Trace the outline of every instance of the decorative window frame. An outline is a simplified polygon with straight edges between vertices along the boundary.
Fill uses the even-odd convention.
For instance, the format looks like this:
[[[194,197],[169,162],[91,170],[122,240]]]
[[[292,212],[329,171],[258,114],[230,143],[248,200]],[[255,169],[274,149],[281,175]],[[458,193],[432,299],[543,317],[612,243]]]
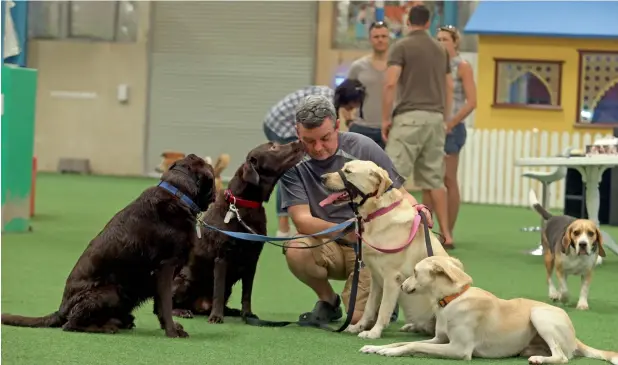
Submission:
[[[526,109],[537,110],[562,110],[562,87],[563,67],[564,61],[560,60],[530,59],[508,58],[494,58],[494,88],[493,93],[492,108]],[[511,103],[507,103],[498,101],[499,86],[500,80],[500,65],[504,63],[530,63],[543,64],[557,66],[557,73],[558,79],[555,100],[551,105]]]
[[[592,54],[603,55],[611,54],[618,57],[618,51],[616,50],[577,49],[578,55],[577,95],[577,99],[575,113],[575,127],[596,128],[614,128],[618,127],[618,122],[602,122],[592,123],[592,120],[587,121],[582,119],[581,109],[582,107],[582,93],[585,86],[584,82],[585,72],[584,70],[585,64],[584,56]],[[613,77],[608,82],[616,81],[618,84],[618,66],[614,66]],[[595,99],[599,98],[604,95],[610,86],[608,84],[604,86],[603,94],[601,95],[601,91],[596,95]],[[591,115],[591,120],[593,115]]]

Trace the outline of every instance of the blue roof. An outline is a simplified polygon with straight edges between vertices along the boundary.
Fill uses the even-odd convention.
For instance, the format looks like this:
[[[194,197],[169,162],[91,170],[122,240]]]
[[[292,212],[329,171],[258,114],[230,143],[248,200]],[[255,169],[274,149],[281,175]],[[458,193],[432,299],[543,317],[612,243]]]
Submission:
[[[588,38],[613,38],[618,39],[618,1],[480,1],[464,29],[465,33],[487,35],[534,36],[553,37]]]

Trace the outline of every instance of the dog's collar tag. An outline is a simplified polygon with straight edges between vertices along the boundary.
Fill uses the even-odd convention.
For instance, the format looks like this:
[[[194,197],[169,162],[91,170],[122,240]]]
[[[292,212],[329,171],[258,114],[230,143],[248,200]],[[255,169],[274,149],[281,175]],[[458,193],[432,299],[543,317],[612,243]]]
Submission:
[[[198,239],[201,239],[202,235],[201,234],[201,228],[199,223],[197,223],[195,227],[196,228],[196,232]]]
[[[224,218],[224,223],[227,224],[231,221],[231,219],[237,214],[231,209],[231,205],[230,208],[230,210],[228,210]]]

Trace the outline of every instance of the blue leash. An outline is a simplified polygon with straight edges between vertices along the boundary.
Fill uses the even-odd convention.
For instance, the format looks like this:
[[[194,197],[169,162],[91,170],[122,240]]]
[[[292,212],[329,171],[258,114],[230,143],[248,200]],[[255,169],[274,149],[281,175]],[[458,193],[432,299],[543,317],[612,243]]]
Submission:
[[[346,221],[336,225],[332,227],[322,231],[311,235],[306,235],[296,236],[292,238],[288,237],[276,237],[266,236],[255,234],[250,233],[238,232],[226,231],[213,226],[206,224],[203,220],[199,219],[200,224],[206,228],[214,230],[224,234],[228,236],[243,240],[260,242],[279,241],[290,241],[291,239],[308,238],[314,237],[342,230],[350,226],[355,223],[353,220]]]

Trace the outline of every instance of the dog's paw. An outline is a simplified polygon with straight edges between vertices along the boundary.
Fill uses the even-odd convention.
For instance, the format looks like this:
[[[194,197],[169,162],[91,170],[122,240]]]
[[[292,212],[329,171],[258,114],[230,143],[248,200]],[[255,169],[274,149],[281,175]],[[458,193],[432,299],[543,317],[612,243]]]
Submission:
[[[343,331],[350,333],[357,334],[364,330],[363,329],[359,324],[355,324],[353,325],[348,325],[348,327]]]
[[[115,334],[119,332],[119,329],[117,325],[113,323],[108,323],[101,327],[103,333],[110,334]]]
[[[359,339],[360,338],[371,339],[377,339],[381,337],[381,331],[375,330],[373,329],[369,331],[364,331],[358,334]]]
[[[359,351],[359,352],[366,353],[375,353],[381,349],[382,349],[382,346],[368,345],[364,345]]]
[[[400,356],[403,354],[402,353],[401,349],[396,347],[397,348],[387,348],[379,349],[376,353],[383,356],[394,357]]]
[[[576,309],[581,310],[589,310],[589,306],[587,301],[581,300],[577,303]]]
[[[560,298],[560,294],[556,289],[555,287],[550,287],[549,290],[549,298],[554,302],[559,300]]]
[[[415,324],[406,324],[400,328],[399,331],[402,332],[416,332],[417,330]]]
[[[569,293],[567,292],[561,292],[559,298],[560,302],[564,304],[569,302]]]
[[[175,309],[172,311],[172,315],[176,317],[185,318],[193,318],[193,314],[191,310],[183,309]]]
[[[171,331],[166,331],[166,336],[171,338],[175,338],[179,337],[182,338],[186,338],[190,335],[186,332],[181,324],[177,322],[174,322],[174,327]]]
[[[212,324],[219,324],[224,323],[224,321],[223,316],[218,315],[214,314],[210,313],[212,314],[209,316],[208,322]]]
[[[542,356],[530,356],[528,360],[529,364],[543,364],[544,362],[544,357]]]

